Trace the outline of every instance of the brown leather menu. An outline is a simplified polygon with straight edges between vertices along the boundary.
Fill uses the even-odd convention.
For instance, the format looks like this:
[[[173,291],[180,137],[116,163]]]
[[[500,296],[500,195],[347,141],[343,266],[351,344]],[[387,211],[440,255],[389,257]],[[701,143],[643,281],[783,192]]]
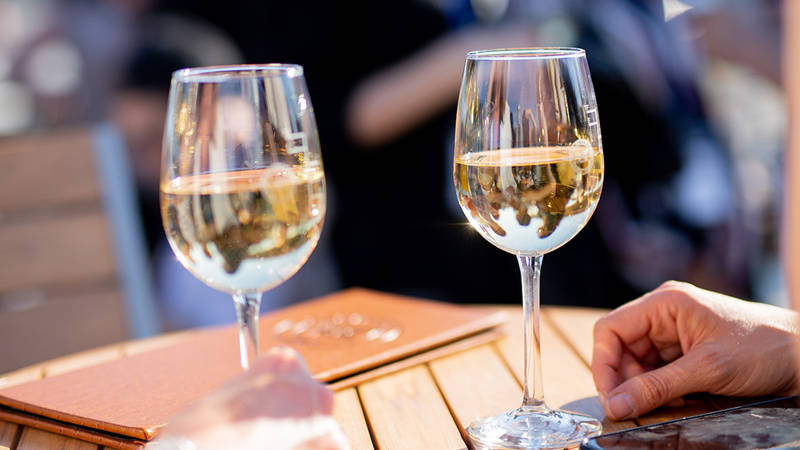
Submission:
[[[135,448],[156,435],[172,415],[194,400],[203,396],[240,372],[237,327],[233,325],[199,331],[173,345],[0,390],[0,412],[5,420],[45,429],[118,448]],[[475,335],[501,323],[504,319],[501,313],[359,289],[351,289],[263,315],[259,324],[261,350],[277,345],[289,345],[304,356],[311,372],[320,380],[330,382],[355,374],[364,377],[366,371]],[[486,340],[471,338],[476,344]],[[376,369],[376,376],[384,372]]]

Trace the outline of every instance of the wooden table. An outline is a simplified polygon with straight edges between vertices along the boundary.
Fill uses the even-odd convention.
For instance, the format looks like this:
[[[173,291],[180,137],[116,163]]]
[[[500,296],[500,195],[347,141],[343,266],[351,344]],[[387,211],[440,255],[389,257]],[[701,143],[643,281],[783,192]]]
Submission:
[[[511,318],[506,328],[507,338],[452,354],[337,391],[335,395],[335,416],[350,440],[353,449],[465,449],[464,428],[476,418],[495,414],[518,406],[522,397],[521,385],[523,349],[521,307],[500,307],[508,312]],[[549,405],[587,413],[603,419],[604,431],[619,430],[732,406],[745,401],[714,397],[701,397],[680,408],[660,409],[635,421],[611,422],[605,417],[597,397],[589,367],[591,354],[593,324],[604,312],[600,310],[560,307],[544,307],[542,311],[542,356],[545,396]],[[189,336],[192,330],[144,340],[114,345],[53,360],[1,376],[0,387],[49,376],[171,344]],[[26,427],[0,421],[0,450],[47,449],[100,450],[97,445]]]

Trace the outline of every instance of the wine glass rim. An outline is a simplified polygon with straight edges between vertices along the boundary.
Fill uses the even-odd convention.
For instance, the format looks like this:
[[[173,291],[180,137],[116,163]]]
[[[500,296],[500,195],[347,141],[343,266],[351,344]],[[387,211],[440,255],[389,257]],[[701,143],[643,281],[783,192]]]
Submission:
[[[227,80],[233,78],[241,78],[255,75],[262,76],[287,76],[291,78],[303,75],[303,67],[297,64],[275,63],[270,63],[266,64],[255,64],[223,65],[183,68],[172,73],[173,80],[185,82],[189,81],[208,82],[217,82]]]
[[[585,57],[585,50],[580,48],[572,47],[532,47],[530,48],[508,48],[492,49],[471,51],[467,53],[467,59],[502,59],[500,60],[513,59],[533,60],[538,59],[557,59],[568,58]]]

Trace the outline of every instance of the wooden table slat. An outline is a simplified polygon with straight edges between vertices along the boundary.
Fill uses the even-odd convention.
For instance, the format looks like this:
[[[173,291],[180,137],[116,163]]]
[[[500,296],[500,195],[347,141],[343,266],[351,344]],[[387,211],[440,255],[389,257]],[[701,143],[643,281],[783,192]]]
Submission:
[[[110,226],[104,212],[96,211],[85,215],[67,216],[31,223],[16,223],[0,225],[0,254],[3,258],[3,269],[0,273],[0,291],[6,292],[62,283],[75,283],[109,279],[116,276],[113,246],[109,233]]]
[[[417,366],[362,384],[358,389],[370,427],[376,440],[377,447],[382,450],[408,449],[410,450],[423,449],[459,450],[467,448],[429,371],[425,366]]]
[[[496,415],[520,406],[522,396],[522,391],[519,384],[510,372],[502,359],[491,344],[479,347],[430,362],[431,371],[440,389],[454,416],[457,425],[461,430],[480,417]]]
[[[543,311],[543,315],[563,336],[589,367],[591,366],[593,338],[593,328],[596,321],[605,315],[608,311],[587,308],[547,306]]]
[[[35,450],[48,449],[71,450],[99,450],[98,445],[74,439],[64,436],[52,433],[31,428],[25,428],[22,433],[17,450]]]
[[[0,421],[0,450],[13,450],[18,429],[17,425],[2,421]]]
[[[349,388],[334,393],[334,410],[333,414],[349,441],[352,449],[359,449],[370,450],[374,448],[372,442],[358,395],[356,388]]]

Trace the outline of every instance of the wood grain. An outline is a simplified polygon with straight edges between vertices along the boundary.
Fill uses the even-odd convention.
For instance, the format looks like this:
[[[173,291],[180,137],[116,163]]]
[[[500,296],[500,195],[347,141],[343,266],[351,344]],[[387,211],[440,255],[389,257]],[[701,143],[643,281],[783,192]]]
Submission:
[[[99,210],[83,215],[76,215],[29,223],[17,223],[0,226],[0,259],[3,269],[0,273],[0,292],[28,289],[37,286],[113,279],[116,273],[116,263],[114,259],[108,221],[103,212]]]
[[[491,329],[471,336],[464,338],[452,343],[405,358],[389,364],[383,365],[375,369],[370,370],[330,383],[328,387],[335,391],[342,389],[356,386],[364,382],[395,372],[411,367],[425,363],[432,360],[483,344],[490,342],[499,338],[501,334],[497,329]]]
[[[334,417],[342,428],[349,441],[351,448],[368,450],[373,449],[373,447],[369,432],[357,392],[355,388],[349,388],[344,390],[339,391],[334,394]]]
[[[39,208],[89,200],[100,201],[100,190],[95,171],[90,130],[86,128],[77,128],[51,131],[44,133],[12,138],[0,139],[0,180],[3,180],[3,188],[0,192],[0,211],[5,211],[35,207]]]
[[[10,450],[14,449],[15,440],[18,429],[18,426],[14,424],[2,421],[0,421],[0,450]]]
[[[456,421],[457,426],[462,430],[475,420],[482,417],[496,415],[520,406],[522,398],[522,389],[492,345],[485,345],[435,360],[429,364],[432,373]]]
[[[422,449],[465,449],[466,446],[426,366],[417,366],[363,384],[358,388],[368,422],[375,437],[377,448],[385,450],[407,449],[411,450]]]
[[[27,427],[23,430],[17,450],[35,450],[48,449],[71,450],[99,450],[98,445],[89,443],[64,436]]]

